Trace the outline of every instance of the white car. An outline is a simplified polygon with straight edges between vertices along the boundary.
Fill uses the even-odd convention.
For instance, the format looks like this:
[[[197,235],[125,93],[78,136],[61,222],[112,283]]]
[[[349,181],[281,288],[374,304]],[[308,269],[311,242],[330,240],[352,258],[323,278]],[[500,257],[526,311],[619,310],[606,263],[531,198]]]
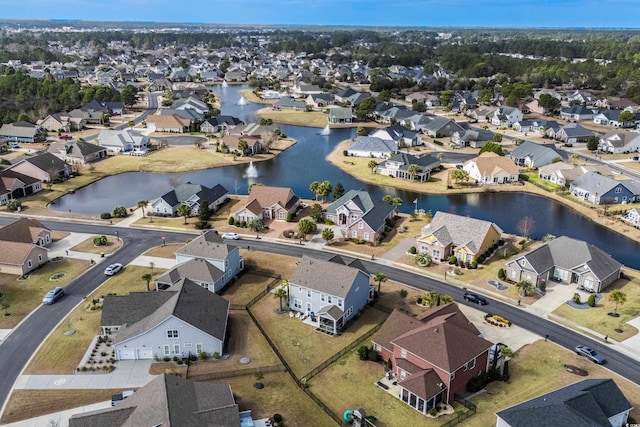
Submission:
[[[238,234],[236,233],[225,233],[221,235],[222,239],[237,240],[240,238]]]
[[[123,265],[119,263],[115,263],[110,265],[104,270],[104,274],[110,276],[111,276],[117,273],[123,269]]]

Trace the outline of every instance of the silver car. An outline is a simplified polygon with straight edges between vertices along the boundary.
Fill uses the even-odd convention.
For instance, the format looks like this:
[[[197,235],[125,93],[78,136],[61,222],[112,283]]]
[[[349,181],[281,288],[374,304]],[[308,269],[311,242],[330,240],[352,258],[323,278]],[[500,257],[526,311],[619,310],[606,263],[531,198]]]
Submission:
[[[56,287],[48,292],[45,296],[42,301],[42,303],[48,305],[53,304],[58,300],[64,296],[64,289],[60,287]]]
[[[583,345],[579,345],[575,347],[576,354],[587,358],[593,362],[598,364],[602,364],[606,361],[604,357],[591,348]]]

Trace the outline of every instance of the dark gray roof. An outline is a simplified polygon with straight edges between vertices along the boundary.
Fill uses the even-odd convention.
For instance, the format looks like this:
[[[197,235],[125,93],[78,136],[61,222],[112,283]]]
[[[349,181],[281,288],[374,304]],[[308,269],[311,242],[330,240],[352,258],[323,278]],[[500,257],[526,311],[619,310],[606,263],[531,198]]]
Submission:
[[[375,202],[367,191],[354,190],[350,190],[326,208],[326,213],[334,215],[339,207],[349,202],[353,202],[363,213],[362,217],[369,226],[376,230],[383,224],[388,216],[395,208],[391,205],[382,201],[382,200]]]
[[[65,170],[67,167],[67,163],[62,160],[54,155],[50,153],[46,152],[36,156],[29,157],[25,157],[24,160],[29,163],[30,163],[48,174],[51,170],[58,171]]]
[[[111,408],[73,415],[69,421],[69,427],[159,426],[228,427],[240,427],[239,409],[235,401],[230,386],[226,384],[192,382],[174,375],[164,374],[154,379],[131,396]]]
[[[358,276],[365,274],[357,268],[339,264],[334,262],[303,256],[289,280],[292,285],[298,285],[342,298],[346,297]]]
[[[440,160],[430,154],[419,157],[404,152],[400,152],[391,157],[387,162],[396,162],[401,164],[400,169],[403,170],[408,170],[409,166],[413,164],[418,165],[422,171],[430,170],[440,165]]]
[[[631,409],[631,405],[612,379],[587,379],[522,403],[499,412],[495,414],[511,426],[525,427],[590,426],[610,427],[609,418]]]
[[[200,235],[189,243],[177,250],[175,254],[180,254],[195,257],[211,259],[217,259],[221,260],[226,259],[229,253],[237,249],[237,246],[230,245],[225,243],[215,230],[210,230]]]
[[[572,183],[572,187],[576,187],[587,191],[593,194],[602,195],[606,194],[619,185],[622,185],[634,194],[640,194],[636,192],[637,187],[632,180],[626,180],[622,181],[607,177],[595,172],[586,172]]]
[[[397,150],[397,145],[395,141],[383,139],[377,137],[363,136],[357,136],[355,140],[349,146],[349,150],[358,151],[381,152],[391,153]]]
[[[554,158],[561,157],[560,154],[550,147],[545,145],[539,144],[529,141],[525,141],[509,154],[509,157],[515,160],[528,157],[532,158],[534,165],[541,166],[551,163]]]
[[[341,256],[336,254],[329,259],[329,261],[344,265],[345,265],[357,268],[364,273],[368,275],[370,274],[362,262],[359,258],[355,258],[350,261],[346,260]]]
[[[565,125],[561,128],[568,137],[580,137],[596,135],[594,131],[589,130],[578,124],[574,123],[570,123]]]
[[[173,284],[184,278],[203,283],[214,283],[224,276],[224,272],[206,260],[199,258],[195,258],[177,265],[164,273],[156,279],[156,282]]]
[[[423,237],[430,235],[434,236],[444,245],[452,244],[457,247],[466,246],[474,253],[479,250],[490,228],[495,228],[500,235],[503,231],[495,224],[491,222],[473,218],[437,211],[432,220],[429,224],[423,227],[421,233]]]
[[[574,239],[565,236],[561,236],[522,256],[529,262],[529,263],[536,272],[540,273],[548,270],[554,266],[557,266],[568,270],[572,270],[584,265],[588,267],[598,279],[602,280],[621,268],[621,264],[610,256],[595,246],[586,242]]]

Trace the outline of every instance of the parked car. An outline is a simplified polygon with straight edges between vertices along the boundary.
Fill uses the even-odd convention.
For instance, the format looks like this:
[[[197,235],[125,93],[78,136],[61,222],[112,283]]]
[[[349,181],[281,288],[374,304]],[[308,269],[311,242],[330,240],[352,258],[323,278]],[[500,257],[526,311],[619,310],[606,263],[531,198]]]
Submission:
[[[117,273],[123,269],[123,265],[119,263],[115,263],[110,265],[104,270],[104,274],[107,275],[111,276]]]
[[[61,135],[59,138],[63,140],[69,140],[73,139],[73,137],[69,135]]]
[[[114,406],[121,401],[134,394],[136,392],[133,390],[126,390],[121,393],[116,394],[112,396],[111,406]]]
[[[56,287],[48,292],[45,296],[42,301],[42,303],[48,305],[53,304],[58,300],[64,296],[64,289],[60,287]]]
[[[236,233],[225,233],[220,236],[224,239],[237,240],[239,239],[239,235]]]
[[[576,354],[585,357],[595,363],[600,364],[605,363],[606,359],[601,355],[591,348],[587,346],[583,345],[579,345],[575,347]]]
[[[479,305],[487,305],[488,303],[487,299],[484,297],[475,293],[471,292],[465,292],[463,296],[464,299],[469,302],[475,303]]]
[[[19,144],[16,142],[12,142],[11,144],[11,148],[16,149],[20,148]]]

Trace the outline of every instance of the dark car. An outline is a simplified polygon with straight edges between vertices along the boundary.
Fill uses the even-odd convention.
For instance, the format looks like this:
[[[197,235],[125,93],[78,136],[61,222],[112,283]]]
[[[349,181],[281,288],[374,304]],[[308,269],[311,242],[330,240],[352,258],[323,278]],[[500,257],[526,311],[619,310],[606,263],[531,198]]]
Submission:
[[[471,292],[465,292],[463,297],[466,301],[475,303],[479,305],[487,305],[488,303],[487,299],[484,297],[475,293]]]
[[[587,358],[593,362],[599,364],[605,363],[605,358],[590,347],[583,345],[579,345],[575,347],[576,354]]]

